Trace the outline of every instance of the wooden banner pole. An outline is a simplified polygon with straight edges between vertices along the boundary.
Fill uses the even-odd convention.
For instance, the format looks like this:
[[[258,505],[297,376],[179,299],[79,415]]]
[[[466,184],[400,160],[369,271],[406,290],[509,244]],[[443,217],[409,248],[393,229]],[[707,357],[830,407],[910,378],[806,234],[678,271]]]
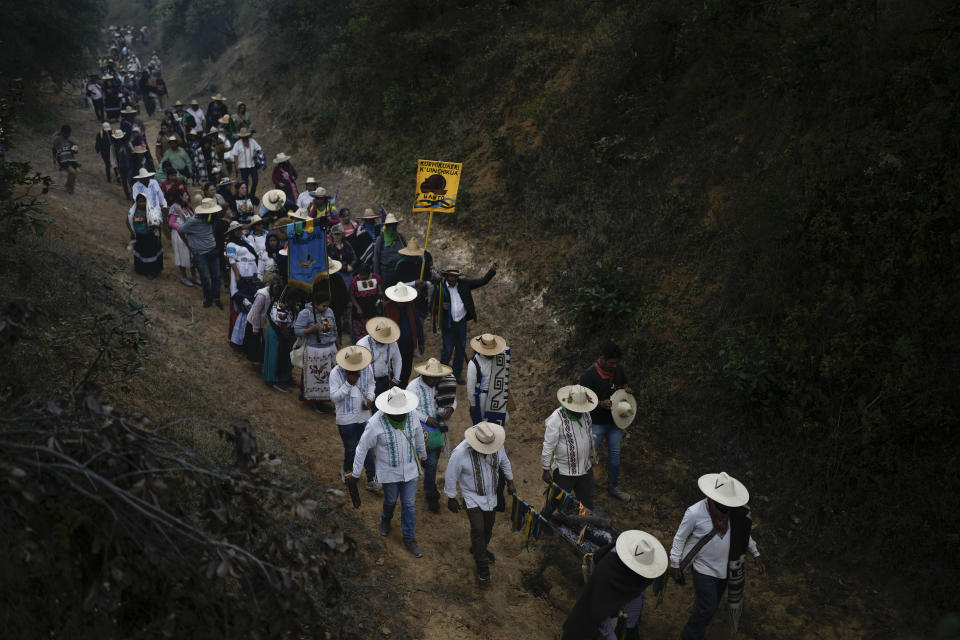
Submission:
[[[423,280],[424,273],[426,260],[426,253],[430,237],[430,233],[432,224],[432,219],[435,211],[431,209],[430,214],[428,220],[428,224],[425,237],[424,248],[424,254],[421,259],[421,268],[420,273],[419,280]]]

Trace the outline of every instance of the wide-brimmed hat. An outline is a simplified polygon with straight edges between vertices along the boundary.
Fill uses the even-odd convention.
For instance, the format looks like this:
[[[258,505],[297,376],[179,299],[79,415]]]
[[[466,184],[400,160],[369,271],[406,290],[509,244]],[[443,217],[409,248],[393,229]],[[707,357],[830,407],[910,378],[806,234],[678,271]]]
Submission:
[[[170,142],[178,142],[179,140],[176,135],[171,135],[167,137],[167,141]]]
[[[145,167],[141,167],[137,174],[132,178],[137,179],[144,179],[153,177],[156,173],[148,171]]]
[[[181,107],[185,106],[183,102],[180,100],[176,100],[178,101],[174,102],[173,107]]]
[[[402,221],[402,219],[397,217],[392,213],[388,213],[385,218],[383,222],[384,225],[394,223],[398,223]]]
[[[262,202],[269,211],[278,211],[284,204],[286,200],[286,196],[285,192],[279,189],[274,189],[266,192],[262,198]]]
[[[219,132],[219,128],[214,125],[215,126],[211,126],[208,132],[208,134],[218,134]]]
[[[365,323],[365,328],[367,332],[373,339],[382,344],[389,344],[397,341],[400,336],[400,329],[396,322],[386,317],[379,316],[370,319]]]
[[[249,137],[251,134],[249,130],[244,127],[239,130],[240,131],[236,134],[237,136],[238,137]]]
[[[228,234],[238,229],[245,228],[247,226],[237,221],[231,221],[227,229]]]
[[[220,212],[222,211],[222,207],[220,206],[215,198],[203,198],[200,205],[195,210],[195,214],[210,214]]]
[[[136,145],[131,148],[132,152],[136,154],[139,153],[147,153],[147,149],[144,145],[140,144],[142,145]]]
[[[409,302],[417,298],[418,293],[415,288],[408,286],[402,282],[398,282],[396,285],[386,288],[385,292],[388,298],[393,301],[402,303]]]
[[[263,220],[259,215],[255,214],[249,219],[248,225],[252,227],[253,226],[257,224],[259,224],[263,222]]]
[[[114,140],[115,139],[119,140],[124,138],[125,137],[125,133],[121,129],[117,129],[117,130],[112,131],[111,136]]]
[[[462,274],[459,268],[455,267],[450,267],[445,269],[440,272],[442,276],[447,276],[451,275],[455,276],[459,278]]]
[[[415,257],[424,255],[425,249],[419,246],[419,241],[415,238],[411,238],[406,246],[397,252],[402,255]]]
[[[371,208],[365,208],[363,214],[358,219],[375,219],[379,220],[381,215],[377,213]]]
[[[611,395],[611,411],[615,425],[620,429],[626,429],[633,421],[637,412],[637,402],[635,397],[622,389],[618,389]]]
[[[134,109],[129,105],[126,105],[120,112],[122,114],[135,114],[138,112]]]
[[[289,161],[293,158],[283,152],[280,152],[274,157],[273,162],[274,164],[278,164]]]
[[[289,217],[291,218],[300,220],[305,221],[312,220],[307,209],[302,207],[291,213],[290,212]]]
[[[491,454],[496,452],[503,446],[505,439],[505,432],[503,427],[499,424],[487,422],[481,422],[466,429],[464,434],[464,438],[473,449],[482,454]]]
[[[233,182],[230,178],[225,176],[219,181],[217,186],[224,186],[228,185],[233,184]]]
[[[110,123],[108,122],[103,122],[101,126],[103,130],[107,131],[111,131],[112,127]]]
[[[211,97],[212,102],[213,101],[225,101],[226,97],[219,93],[216,94]]]
[[[503,352],[507,347],[505,339],[498,335],[487,333],[476,336],[471,339],[470,344],[474,351],[483,355],[490,356],[494,356]]]
[[[325,188],[321,186],[317,186],[314,190],[308,192],[312,197],[317,198],[326,197],[328,192]]]
[[[596,393],[590,389],[581,385],[569,385],[559,389],[557,393],[558,400],[563,407],[573,412],[582,413],[591,411],[598,406],[598,399]]]
[[[305,185],[317,185],[318,183],[317,179],[313,177],[308,177],[306,180]]]
[[[328,258],[328,264],[327,275],[332,275],[338,273],[342,269],[343,263],[340,261],[330,258]]]
[[[193,99],[190,103],[190,106],[199,106],[199,103],[197,99]]]
[[[228,124],[230,120],[230,119],[229,115],[224,115],[217,119],[217,123],[218,122],[222,124]]]
[[[428,377],[442,377],[452,373],[452,367],[442,364],[437,358],[431,358],[426,361],[414,366],[413,370],[420,375]]]
[[[714,501],[729,507],[739,507],[745,505],[749,500],[749,493],[746,488],[741,482],[730,476],[725,472],[705,474],[698,479],[698,485],[701,491],[709,498]]]
[[[409,413],[418,407],[419,401],[417,397],[413,392],[407,391],[399,387],[393,387],[377,396],[375,403],[377,409],[388,415],[401,415]]]
[[[338,366],[345,370],[355,372],[360,371],[372,362],[372,354],[367,348],[356,345],[350,345],[339,350],[336,354],[335,359]]]
[[[664,574],[668,565],[668,557],[664,547],[655,537],[648,533],[638,530],[629,530],[621,533],[616,540],[616,550],[618,558],[630,569],[645,578],[657,578]]]

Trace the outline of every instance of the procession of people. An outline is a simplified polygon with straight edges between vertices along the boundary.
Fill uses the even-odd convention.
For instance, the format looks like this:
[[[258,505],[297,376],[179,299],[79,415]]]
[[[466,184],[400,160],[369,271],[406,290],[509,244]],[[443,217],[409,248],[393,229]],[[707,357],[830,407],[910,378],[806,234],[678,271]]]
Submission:
[[[441,513],[441,495],[449,512],[465,511],[464,535],[479,584],[489,583],[496,558],[489,548],[497,512],[506,512],[509,497],[517,495],[516,471],[507,452],[520,442],[510,441],[510,347],[506,338],[486,329],[482,288],[495,281],[499,266],[495,260],[479,277],[468,277],[464,265],[436,265],[417,237],[406,237],[401,213],[370,204],[356,217],[343,204],[348,195],[332,194],[312,177],[299,184],[293,157],[281,150],[274,155],[269,189],[259,189],[267,162],[246,103],[240,100],[231,114],[226,97],[215,92],[204,112],[197,99],[177,100],[167,109],[161,62],[155,52],[144,66],[133,50],[149,43],[149,31],[110,28],[99,74],[92,74],[83,88],[100,125],[94,149],[103,161],[106,182],[128,201],[122,212],[136,274],[152,280],[162,275],[165,261],[173,259],[176,280],[212,314],[222,311],[228,345],[258,368],[266,393],[297,393],[306,407],[333,417],[344,448],[338,472],[358,505],[360,486],[381,498],[378,534],[389,538],[398,501],[401,546],[417,559],[425,555],[416,538],[418,524]],[[747,488],[730,474],[710,472],[698,479],[703,498],[687,509],[668,551],[654,535],[634,528],[623,532],[592,555],[593,570],[561,630],[564,639],[637,637],[647,587],[668,576],[681,584],[689,567],[695,594],[693,611],[680,636],[685,639],[703,638],[726,590],[730,623],[735,629],[742,609],[746,556],[750,553],[761,576],[767,572],[752,534]],[[556,392],[557,408],[544,418],[540,476],[525,479],[564,490],[589,512],[634,499],[623,487],[621,464],[625,433],[639,412],[619,346],[606,340],[593,363]],[[305,227],[325,232],[324,267],[307,288],[290,281],[291,230]],[[67,192],[75,190],[79,146],[66,124],[53,142],[53,159],[66,174]],[[594,470],[600,449],[606,448],[606,497],[598,495]],[[469,425],[458,443],[450,427],[453,415],[469,415]],[[428,353],[426,327],[439,337],[440,353]],[[428,516],[416,513],[421,480]],[[456,401],[459,386],[464,388],[466,407]],[[624,630],[618,637],[611,621],[619,619]]]

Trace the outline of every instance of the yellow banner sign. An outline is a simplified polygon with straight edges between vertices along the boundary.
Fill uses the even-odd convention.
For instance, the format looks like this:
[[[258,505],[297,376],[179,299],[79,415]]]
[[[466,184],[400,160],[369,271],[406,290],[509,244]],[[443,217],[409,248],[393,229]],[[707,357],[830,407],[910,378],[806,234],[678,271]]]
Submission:
[[[420,159],[418,163],[416,182],[417,188],[413,212],[430,212],[434,211],[453,212],[456,205],[456,200],[462,168],[462,163],[453,163]]]

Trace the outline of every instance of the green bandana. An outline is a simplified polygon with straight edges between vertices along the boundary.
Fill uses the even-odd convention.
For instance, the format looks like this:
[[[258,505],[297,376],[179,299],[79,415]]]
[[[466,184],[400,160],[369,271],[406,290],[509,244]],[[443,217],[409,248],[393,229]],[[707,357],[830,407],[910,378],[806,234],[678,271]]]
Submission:
[[[398,235],[396,229],[397,228],[389,228],[385,226],[382,230],[382,236],[384,240],[384,246],[391,247],[397,239]]]
[[[406,415],[401,420],[395,421],[389,414],[383,414],[387,421],[394,429],[399,430],[403,429],[406,423]]]
[[[581,415],[582,414],[574,412],[564,407],[562,409],[569,419],[575,421],[579,424],[580,423]]]

